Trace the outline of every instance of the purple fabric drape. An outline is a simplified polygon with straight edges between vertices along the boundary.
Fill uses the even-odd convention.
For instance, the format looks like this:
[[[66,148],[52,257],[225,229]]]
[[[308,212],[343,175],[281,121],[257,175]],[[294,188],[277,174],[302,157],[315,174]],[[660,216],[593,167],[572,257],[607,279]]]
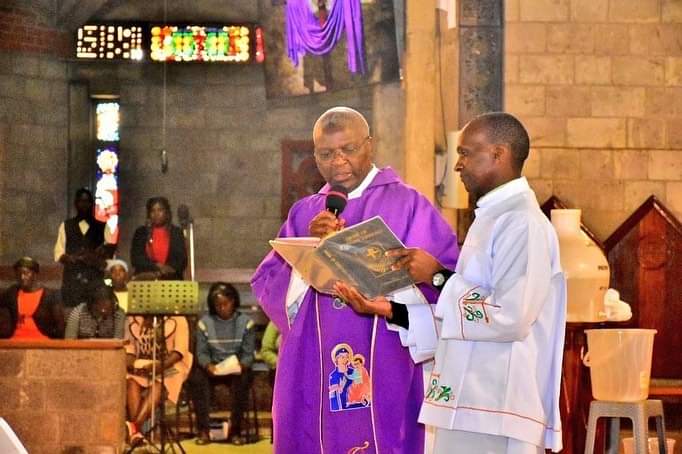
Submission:
[[[338,42],[344,30],[346,31],[347,41],[347,62],[349,70],[353,73],[366,73],[366,67],[364,49],[364,36],[361,4],[360,0],[335,0],[324,25],[320,25],[318,19],[313,13],[309,4],[309,0],[288,0],[286,8],[286,27],[288,55],[294,65],[298,66],[301,56],[308,52],[314,55],[323,55],[329,53]]]

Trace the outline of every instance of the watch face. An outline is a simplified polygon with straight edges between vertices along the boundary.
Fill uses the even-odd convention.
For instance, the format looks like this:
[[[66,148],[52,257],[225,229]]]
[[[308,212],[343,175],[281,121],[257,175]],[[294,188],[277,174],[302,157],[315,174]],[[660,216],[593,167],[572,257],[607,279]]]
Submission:
[[[432,278],[432,284],[437,287],[439,287],[443,285],[445,281],[445,277],[442,273],[438,272],[439,273],[434,274]]]

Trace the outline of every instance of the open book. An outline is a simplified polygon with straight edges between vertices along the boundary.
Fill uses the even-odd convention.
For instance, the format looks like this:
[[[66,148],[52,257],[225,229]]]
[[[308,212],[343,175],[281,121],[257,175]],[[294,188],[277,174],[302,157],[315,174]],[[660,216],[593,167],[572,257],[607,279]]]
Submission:
[[[397,259],[384,255],[387,250],[404,247],[402,243],[379,216],[342,230],[322,239],[306,237],[290,238],[280,238],[270,241],[271,246],[301,275],[306,282],[320,292],[331,294],[334,282],[341,280],[355,287],[367,297],[372,298],[390,293],[414,284],[405,269],[394,270],[390,268]]]

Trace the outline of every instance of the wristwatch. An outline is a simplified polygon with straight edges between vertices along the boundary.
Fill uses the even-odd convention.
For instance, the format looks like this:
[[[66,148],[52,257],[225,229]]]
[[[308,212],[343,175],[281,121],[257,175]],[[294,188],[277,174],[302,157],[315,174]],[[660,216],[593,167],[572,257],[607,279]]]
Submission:
[[[445,284],[452,274],[455,274],[451,271],[446,269],[441,269],[435,273],[432,277],[432,284],[435,288],[440,290]]]

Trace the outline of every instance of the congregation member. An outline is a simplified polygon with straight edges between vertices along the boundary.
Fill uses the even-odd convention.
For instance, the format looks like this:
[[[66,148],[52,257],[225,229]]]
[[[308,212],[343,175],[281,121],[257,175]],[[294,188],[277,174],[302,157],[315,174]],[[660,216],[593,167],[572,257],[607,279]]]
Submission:
[[[187,320],[184,316],[175,316],[163,318],[163,323],[159,322],[154,326],[154,316],[127,316],[124,338],[127,342],[125,349],[127,354],[127,421],[128,441],[134,446],[139,444],[144,438],[140,430],[160,401],[163,394],[172,402],[177,403],[182,386],[186,379],[192,366],[193,358],[189,344],[189,330]],[[165,389],[161,389],[161,374],[165,375],[163,382]]]
[[[254,361],[255,339],[254,323],[248,316],[237,312],[240,305],[240,296],[235,287],[229,283],[217,282],[210,287],[207,299],[209,313],[198,321],[196,333],[196,366],[192,371],[189,382],[196,413],[199,433],[196,443],[201,445],[210,443],[209,432],[212,385],[228,377],[232,404],[230,422],[230,442],[236,445],[242,445],[245,441],[241,434],[243,414],[246,407],[249,388],[252,378],[251,367]]]
[[[182,280],[187,263],[187,254],[182,230],[177,226],[172,224],[172,214],[169,201],[164,197],[152,197],[146,202],[147,223],[137,228],[133,236],[130,253],[131,263],[134,271],[133,280]]]
[[[425,427],[416,420],[424,395],[425,378],[420,362],[432,356],[436,346],[436,334],[428,302],[435,302],[437,292],[428,285],[414,286],[390,296],[394,303],[383,317],[372,317],[356,313],[340,299],[316,291],[305,283],[277,253],[271,251],[260,264],[251,282],[254,293],[265,312],[282,333],[274,393],[274,447],[276,452],[335,453],[359,451],[417,454],[425,451]],[[327,183],[319,192],[295,202],[279,232],[280,237],[322,237],[379,215],[402,242],[420,256],[425,250],[447,268],[454,268],[458,252],[456,238],[449,226],[428,200],[414,189],[404,184],[390,167],[378,169],[373,162],[374,153],[368,123],[360,113],[347,107],[336,107],[325,112],[313,127],[314,155],[318,169]],[[347,205],[339,217],[325,210],[325,199],[331,187],[340,184],[348,193]],[[413,336],[413,328],[429,324],[432,332],[425,336]],[[396,318],[409,320],[409,331],[395,325]],[[371,391],[366,385],[351,392],[351,384],[360,385],[371,380]],[[292,428],[292,422],[306,422]]]
[[[14,263],[13,268],[16,280],[16,284],[4,291],[0,296],[0,338],[23,339],[35,340],[53,338],[62,338],[64,334],[64,318],[60,292],[41,286],[37,279],[40,269],[39,263],[31,257],[22,257]]]
[[[278,359],[278,355],[281,343],[281,334],[276,325],[271,321],[269,321],[263,334],[260,353],[261,358],[269,368],[268,378],[269,384],[274,394],[274,386]],[[271,440],[274,440],[274,438],[271,433]],[[272,423],[271,425],[271,431],[273,428]]]
[[[124,334],[125,314],[118,306],[118,301],[113,289],[102,281],[90,291],[87,302],[78,306],[71,311],[66,321],[65,338],[69,339],[112,338],[122,339]]]
[[[517,119],[507,113],[490,113],[478,117],[466,125],[460,136],[457,150],[459,157],[455,167],[468,191],[476,201],[475,219],[466,236],[456,268],[444,267],[433,256],[424,267],[430,269],[440,268],[433,275],[433,283],[442,289],[434,315],[440,320],[440,340],[419,421],[435,428],[435,454],[545,454],[545,448],[557,452],[563,449],[559,402],[566,310],[565,279],[561,269],[556,232],[539,207],[535,194],[521,173],[530,148],[528,133]],[[360,312],[377,312],[390,305],[386,298],[367,300],[353,288],[341,283],[335,289]],[[408,250],[394,251],[405,263],[410,260]]]
[[[57,239],[54,248],[54,259],[63,265],[62,299],[67,311],[87,300],[87,293],[91,283],[101,281],[103,277],[104,260],[110,255],[115,247],[108,242],[111,236],[106,224],[95,219],[94,214],[94,199],[92,194],[87,188],[81,188],[75,193],[74,204],[76,211],[76,216],[66,220],[59,226]]]
[[[261,343],[261,347],[260,354],[262,359],[267,365],[271,371],[276,370],[277,366],[278,353],[279,351],[281,340],[281,334],[274,323],[271,321],[267,324]]]
[[[125,261],[118,259],[111,259],[106,261],[106,268],[105,270],[107,278],[110,282],[118,301],[118,306],[124,313],[128,313],[128,290],[127,286],[129,281],[129,275],[128,266]]]

